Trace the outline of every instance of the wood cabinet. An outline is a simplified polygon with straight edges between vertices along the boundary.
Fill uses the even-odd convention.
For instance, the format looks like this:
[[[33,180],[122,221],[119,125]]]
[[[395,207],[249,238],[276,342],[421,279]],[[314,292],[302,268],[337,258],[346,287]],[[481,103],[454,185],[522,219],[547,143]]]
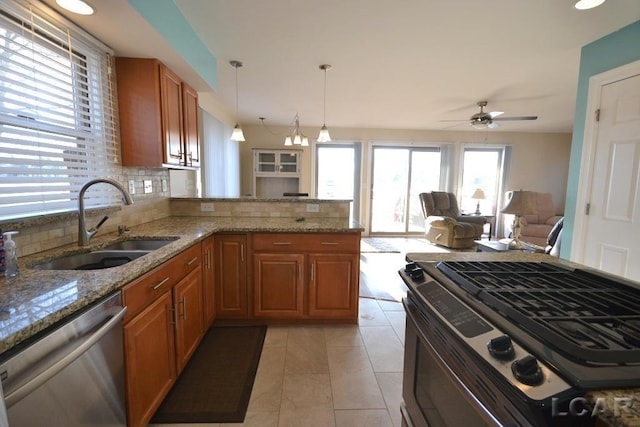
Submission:
[[[226,318],[241,319],[249,317],[248,306],[247,259],[247,238],[245,234],[235,235],[220,234],[215,236],[215,255],[216,261],[215,266],[216,286],[215,303],[217,318]]]
[[[257,318],[345,320],[356,321],[358,313],[359,273],[359,253],[360,233],[257,233],[252,236],[253,258],[253,315]]]
[[[202,242],[202,258],[203,266],[202,270],[203,298],[203,318],[205,330],[209,328],[213,323],[215,319],[215,271],[214,266],[215,262],[214,253],[214,237],[210,236]]]
[[[308,313],[310,317],[319,318],[344,318],[357,319],[359,287],[359,255],[349,254],[309,254],[310,276],[308,290]]]
[[[179,373],[195,350],[204,334],[202,300],[201,245],[197,244],[187,249],[167,262],[123,287],[123,303],[128,307],[124,325],[125,358],[127,401],[127,418],[129,426],[146,426],[175,381]]]
[[[199,265],[195,270],[192,271],[174,287],[173,292],[174,302],[176,317],[175,321],[176,331],[176,358],[178,376],[190,358],[195,351],[203,336],[204,332],[204,326],[202,304],[202,290],[201,269]]]
[[[253,292],[254,300],[253,313],[256,318],[298,318],[304,316],[304,274],[305,258],[304,254],[260,253],[253,255]]]
[[[127,398],[127,418],[129,426],[143,426],[149,421],[176,380],[175,346],[173,324],[173,303],[171,293],[165,292],[141,313],[124,325],[124,339],[126,370]]]
[[[187,167],[199,167],[198,106],[197,93],[157,59],[117,57],[116,68],[120,125],[122,160],[123,166],[159,167],[164,166]]]

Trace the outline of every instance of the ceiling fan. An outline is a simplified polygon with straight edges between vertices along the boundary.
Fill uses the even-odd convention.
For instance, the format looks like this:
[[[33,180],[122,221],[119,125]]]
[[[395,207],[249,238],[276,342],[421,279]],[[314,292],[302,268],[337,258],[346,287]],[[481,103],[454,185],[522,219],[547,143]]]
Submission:
[[[538,116],[514,116],[506,117],[500,116],[505,113],[500,111],[486,112],[484,110],[488,103],[487,101],[479,101],[477,104],[481,110],[477,113],[472,115],[469,120],[470,125],[477,129],[494,128],[500,126],[495,122],[498,121],[533,120],[537,120]],[[442,120],[445,121],[453,121],[451,120]]]

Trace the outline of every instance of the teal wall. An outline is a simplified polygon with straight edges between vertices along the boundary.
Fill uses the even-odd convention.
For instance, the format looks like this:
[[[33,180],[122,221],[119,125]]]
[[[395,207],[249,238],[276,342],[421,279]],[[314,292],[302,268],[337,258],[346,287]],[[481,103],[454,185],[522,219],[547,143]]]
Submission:
[[[567,188],[561,252],[561,258],[570,259],[576,209],[577,194],[581,170],[581,160],[585,127],[589,80],[593,76],[640,59],[640,20],[634,23],[583,47],[581,55],[574,123]]]
[[[172,0],[127,0],[185,60],[213,89],[217,89],[217,61],[213,54],[200,39]]]

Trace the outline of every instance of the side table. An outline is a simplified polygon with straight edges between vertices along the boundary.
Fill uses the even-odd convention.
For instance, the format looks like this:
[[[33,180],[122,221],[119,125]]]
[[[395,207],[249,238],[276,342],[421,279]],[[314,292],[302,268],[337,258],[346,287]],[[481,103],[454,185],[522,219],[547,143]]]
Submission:
[[[532,253],[536,251],[524,248],[522,249],[516,249],[510,248],[508,242],[499,241],[477,240],[475,241],[478,252],[506,252],[510,251],[519,252],[528,252]]]
[[[495,215],[487,215],[479,214],[479,215],[467,213],[462,215],[464,216],[483,217],[485,220],[489,225],[488,241],[489,240],[491,240],[493,236],[493,232],[495,227],[495,222],[496,218]]]

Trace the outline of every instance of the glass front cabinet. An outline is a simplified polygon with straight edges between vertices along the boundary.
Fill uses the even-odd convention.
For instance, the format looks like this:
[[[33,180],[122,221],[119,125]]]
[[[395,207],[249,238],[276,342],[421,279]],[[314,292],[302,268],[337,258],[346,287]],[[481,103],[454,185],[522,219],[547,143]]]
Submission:
[[[299,176],[299,159],[301,154],[301,150],[254,150],[255,171],[256,175],[269,176]]]
[[[281,197],[286,193],[295,193],[299,191],[300,161],[303,150],[273,150],[253,149],[254,163],[254,179],[253,194],[257,197]]]

